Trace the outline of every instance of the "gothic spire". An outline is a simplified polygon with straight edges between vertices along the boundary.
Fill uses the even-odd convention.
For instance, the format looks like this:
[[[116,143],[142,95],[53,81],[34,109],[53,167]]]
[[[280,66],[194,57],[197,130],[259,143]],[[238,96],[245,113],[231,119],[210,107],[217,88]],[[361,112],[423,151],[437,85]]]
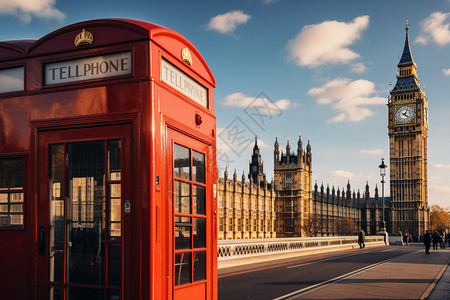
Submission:
[[[408,20],[406,20],[405,31],[406,31],[406,35],[404,48],[403,53],[398,65],[399,67],[402,66],[413,64],[414,64],[413,58],[411,52],[409,42],[409,34],[408,36],[409,27]]]
[[[303,149],[302,148],[303,146],[301,136],[301,132],[299,132],[298,148],[297,151],[298,155],[303,152],[302,151]]]

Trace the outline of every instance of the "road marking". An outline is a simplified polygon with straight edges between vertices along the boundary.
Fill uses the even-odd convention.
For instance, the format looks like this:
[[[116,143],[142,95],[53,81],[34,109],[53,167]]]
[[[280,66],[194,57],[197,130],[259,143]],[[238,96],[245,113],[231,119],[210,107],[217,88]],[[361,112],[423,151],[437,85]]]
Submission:
[[[390,249],[381,251],[379,252],[387,252],[395,250],[396,249]]]
[[[290,262],[286,263],[271,265],[263,267],[251,269],[224,274],[218,276],[219,279],[232,276],[249,273],[253,272],[258,271],[275,268],[291,265],[297,263],[295,262]],[[312,258],[305,259],[302,261],[306,261],[306,262],[314,260],[318,258],[320,259],[322,257],[314,257]]]
[[[223,274],[218,276],[219,279],[228,277],[238,275],[269,269],[281,267],[295,265],[292,267],[301,266],[302,266],[315,263],[316,262],[320,262],[344,257],[357,255],[363,253],[359,252],[358,253],[348,254],[350,255],[333,256],[332,254],[324,256],[315,257],[307,258],[303,259],[304,263],[299,264],[296,262],[290,262],[272,265],[267,266],[263,267],[228,273]],[[366,252],[362,252],[365,253],[371,253],[368,251]]]
[[[327,261],[341,258],[358,255],[362,253],[355,253],[357,254],[352,254],[340,256],[336,256],[319,260],[314,261],[300,264],[291,266],[286,267],[289,269],[292,268],[300,267],[316,263],[324,262]]]
[[[381,265],[399,258],[399,256],[393,258],[379,262],[375,264],[367,266],[340,276],[328,280],[299,290],[293,292],[273,299],[274,300],[278,300],[287,299],[293,296],[296,296],[307,291],[311,291],[315,289],[318,289],[327,285],[341,281],[345,279],[366,271]]]

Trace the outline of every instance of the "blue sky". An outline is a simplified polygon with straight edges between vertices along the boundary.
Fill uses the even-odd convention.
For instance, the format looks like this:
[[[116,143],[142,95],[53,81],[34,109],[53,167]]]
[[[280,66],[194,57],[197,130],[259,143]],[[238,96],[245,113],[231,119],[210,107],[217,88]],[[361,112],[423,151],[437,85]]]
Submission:
[[[381,157],[389,158],[387,127],[387,98],[391,84],[395,84],[396,67],[402,53],[405,37],[405,20],[408,19],[412,55],[418,67],[418,75],[429,102],[428,172],[429,203],[450,206],[450,148],[449,129],[450,101],[448,97],[450,88],[450,0],[420,1],[416,0],[376,1],[347,0],[335,1],[254,0],[242,1],[134,1],[98,0],[94,1],[44,0],[0,0],[0,40],[31,38],[39,38],[61,27],[81,21],[102,18],[133,18],[156,23],[179,32],[191,41],[203,55],[212,70],[217,82],[215,94],[218,134],[218,165],[222,173],[226,166],[231,173],[236,169],[239,176],[248,172],[248,165],[253,145],[253,137],[257,134],[263,158],[265,171],[269,180],[273,177],[273,146],[276,136],[283,149],[289,138],[291,149],[296,150],[300,130],[305,148],[309,138],[313,155],[313,179],[318,182],[341,188],[350,180],[353,189],[363,189],[367,180],[372,190],[376,184],[380,187],[379,166]],[[230,129],[237,129],[240,133],[239,139],[230,137]]]

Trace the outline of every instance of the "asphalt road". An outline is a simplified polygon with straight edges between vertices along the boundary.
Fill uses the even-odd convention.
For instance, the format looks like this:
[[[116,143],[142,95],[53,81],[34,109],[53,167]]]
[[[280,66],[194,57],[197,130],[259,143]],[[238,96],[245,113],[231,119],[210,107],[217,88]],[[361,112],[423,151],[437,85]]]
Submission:
[[[283,299],[284,296],[294,292],[314,286],[328,283],[329,281],[348,274],[386,261],[413,251],[417,251],[417,247],[378,247],[362,249],[352,250],[305,257],[250,266],[237,267],[226,270],[220,270],[219,275],[219,300],[225,300],[230,299],[234,300],[249,299]]]

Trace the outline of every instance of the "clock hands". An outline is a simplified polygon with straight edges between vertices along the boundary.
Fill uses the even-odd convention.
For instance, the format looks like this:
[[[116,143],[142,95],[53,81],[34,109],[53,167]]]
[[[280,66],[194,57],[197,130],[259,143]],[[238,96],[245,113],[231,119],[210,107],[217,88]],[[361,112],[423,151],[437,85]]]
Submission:
[[[414,115],[414,112],[412,108],[407,105],[404,105],[397,109],[396,112],[395,117],[398,122],[405,124],[411,121]]]

